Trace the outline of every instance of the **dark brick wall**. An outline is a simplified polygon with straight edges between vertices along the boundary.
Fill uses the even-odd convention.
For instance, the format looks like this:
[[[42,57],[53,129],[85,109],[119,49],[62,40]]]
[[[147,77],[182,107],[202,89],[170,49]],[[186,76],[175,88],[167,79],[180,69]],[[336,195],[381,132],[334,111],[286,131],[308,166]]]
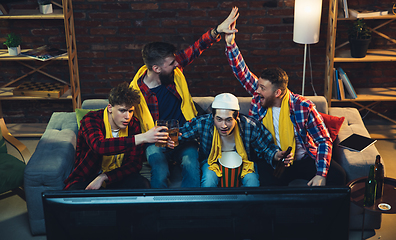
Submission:
[[[240,16],[236,25],[239,30],[236,40],[250,69],[258,75],[264,67],[279,66],[287,72],[290,79],[289,88],[296,93],[301,93],[303,57],[304,45],[293,43],[293,28],[294,0],[254,1],[212,1],[192,0],[188,1],[174,0],[144,1],[132,0],[74,0],[73,3],[82,99],[106,97],[109,89],[123,81],[129,82],[142,64],[140,51],[143,45],[151,41],[164,41],[173,43],[179,50],[191,44],[205,32],[225,19],[234,5],[239,6]],[[222,92],[231,92],[238,96],[249,96],[232,74],[224,53],[224,39],[203,53],[203,54],[184,70],[192,96],[215,95]],[[4,35],[11,31],[22,35],[23,41],[22,48],[36,47],[49,43],[58,47],[65,47],[65,41],[62,20],[9,20],[0,22],[0,40],[4,40]],[[16,102],[2,101],[3,111],[7,122],[46,122],[52,111],[71,111],[71,102],[51,101]],[[394,68],[392,63],[367,63],[342,65],[349,75],[354,86],[394,86]],[[323,0],[321,32],[319,43],[311,45],[311,51],[313,83],[318,94],[323,95],[324,77],[324,69],[328,11],[328,0]],[[0,85],[31,70],[12,62],[0,62]],[[67,62],[57,63],[45,69],[58,77],[68,79]],[[356,1],[348,0],[350,6],[374,4],[374,3],[391,4],[390,0],[382,1],[364,0]],[[307,95],[314,94],[310,85],[310,72],[307,68],[305,90]],[[42,75],[37,73],[28,78],[37,81],[49,81]],[[36,8],[37,4],[35,0],[23,2],[24,7]],[[393,35],[395,25],[390,25],[385,32]],[[388,45],[385,41],[375,39],[374,43],[378,45]],[[340,24],[340,38],[345,37],[344,28]],[[21,7],[22,3],[15,3],[13,7]],[[354,71],[360,68],[364,70]]]

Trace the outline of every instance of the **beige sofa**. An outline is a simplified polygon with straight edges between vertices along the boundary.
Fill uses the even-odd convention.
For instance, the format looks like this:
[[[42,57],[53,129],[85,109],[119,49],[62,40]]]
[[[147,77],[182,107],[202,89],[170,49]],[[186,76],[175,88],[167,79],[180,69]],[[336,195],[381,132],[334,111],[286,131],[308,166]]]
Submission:
[[[76,143],[77,125],[76,116],[74,112],[55,112],[51,117],[46,129],[25,169],[24,176],[24,182],[30,227],[33,235],[45,234],[45,228],[43,208],[41,196],[42,192],[50,190],[61,190],[64,186],[63,182],[70,173],[73,166]],[[354,152],[341,148],[337,146],[338,142],[353,133],[358,133],[367,136],[369,136],[358,111],[353,108],[337,108],[333,107],[328,110],[326,99],[320,96],[308,97],[316,104],[318,111],[337,116],[344,116],[345,120],[341,128],[338,138],[334,144],[333,154],[334,158],[346,171],[348,181],[368,175],[369,165],[374,164],[376,156],[378,152],[374,145],[361,152]],[[363,210],[352,204],[351,209],[350,225],[351,229],[361,229]],[[381,224],[381,215],[366,212],[365,229],[378,229]],[[107,100],[101,99],[91,99],[83,102],[83,108],[88,109],[104,108],[107,104]],[[193,99],[205,112],[210,112],[213,97],[193,97]],[[247,114],[250,105],[251,97],[239,97],[241,113]],[[150,178],[150,168],[146,162],[141,173]]]

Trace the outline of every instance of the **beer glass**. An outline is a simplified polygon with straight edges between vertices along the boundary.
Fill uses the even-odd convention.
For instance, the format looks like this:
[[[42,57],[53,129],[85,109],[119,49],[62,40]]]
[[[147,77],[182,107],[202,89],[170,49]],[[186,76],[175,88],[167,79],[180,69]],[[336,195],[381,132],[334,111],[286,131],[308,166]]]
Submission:
[[[174,145],[175,147],[178,146],[179,142],[178,144],[179,128],[179,124],[178,120],[174,119],[170,119],[172,120],[168,120],[167,124],[168,130],[169,135],[172,141],[174,141]]]
[[[156,126],[167,126],[167,121],[165,120],[156,120],[155,123]],[[166,147],[167,145],[167,143],[163,143],[157,142],[155,144],[156,147]],[[165,132],[167,130],[161,130]]]

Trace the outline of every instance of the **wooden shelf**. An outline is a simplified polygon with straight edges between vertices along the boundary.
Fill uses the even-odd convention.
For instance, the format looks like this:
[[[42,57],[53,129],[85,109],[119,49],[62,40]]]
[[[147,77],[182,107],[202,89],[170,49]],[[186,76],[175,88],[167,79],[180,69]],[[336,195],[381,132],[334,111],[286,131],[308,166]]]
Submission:
[[[383,62],[396,61],[396,49],[390,49],[386,50],[380,49],[369,49],[365,58],[355,58],[351,57],[350,50],[337,50],[335,54],[334,61],[335,62]]]
[[[13,95],[13,91],[14,87],[6,87],[4,88],[0,88],[0,100],[72,100],[71,90],[70,88],[59,98],[38,97],[26,96],[15,96]]]
[[[37,9],[11,9],[9,14],[7,15],[0,15],[0,19],[64,19],[64,17],[62,9],[54,9],[52,14],[41,14],[39,10]]]
[[[10,56],[8,53],[8,49],[0,49],[0,61],[30,61],[34,60],[37,61],[44,62],[46,61],[41,61],[33,58],[21,55],[14,56]],[[47,61],[56,60],[68,60],[68,56],[67,55],[63,55],[65,56],[61,56]],[[25,49],[21,51],[24,52],[26,52],[32,49]]]
[[[355,102],[362,101],[360,102],[369,101],[396,101],[396,87],[392,87],[390,88],[361,88],[355,89],[355,90],[357,94],[357,98],[355,99],[344,99],[342,100],[332,99],[332,102]]]
[[[375,114],[396,124],[396,121],[376,111],[371,107],[379,102],[386,101],[396,101],[396,87],[388,88],[367,88],[355,89],[357,95],[357,99],[345,99],[341,100],[333,99],[333,88],[335,63],[353,63],[376,62],[391,62],[396,61],[396,49],[369,49],[366,56],[363,58],[355,58],[351,57],[350,50],[343,47],[350,43],[347,41],[336,46],[337,30],[337,21],[353,21],[358,18],[338,18],[338,0],[329,0],[329,7],[326,50],[324,89],[324,94],[328,102],[328,106],[331,107],[332,102],[349,102],[361,108],[358,111],[366,110]],[[380,20],[377,25],[377,26],[370,28],[371,32],[385,39],[393,44],[396,44],[396,39],[378,31],[378,29],[387,25],[388,25],[396,20],[396,15],[392,14],[382,16],[366,17],[365,20]],[[364,102],[371,102],[369,103],[362,103]]]
[[[367,17],[363,18],[366,20],[373,20],[378,19],[382,20],[391,19],[396,19],[396,15],[392,14],[388,14],[388,15],[379,16]],[[350,18],[337,18],[337,20],[344,21],[353,21],[357,19],[357,18],[352,17]]]

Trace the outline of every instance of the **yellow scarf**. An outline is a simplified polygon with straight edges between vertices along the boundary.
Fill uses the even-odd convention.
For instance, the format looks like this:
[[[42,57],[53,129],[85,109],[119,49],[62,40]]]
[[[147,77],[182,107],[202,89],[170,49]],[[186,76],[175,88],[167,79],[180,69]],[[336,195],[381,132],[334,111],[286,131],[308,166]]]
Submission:
[[[121,166],[124,156],[123,152],[122,154],[112,155],[108,156],[104,155],[102,159],[102,171],[104,172],[108,172],[117,168],[121,167]],[[104,111],[103,119],[105,126],[106,135],[106,139],[113,138],[111,127],[109,120],[108,108],[106,107]],[[120,129],[119,132],[119,137],[127,137],[128,135],[128,127],[125,129]]]
[[[280,113],[279,120],[279,134],[281,146],[279,146],[284,152],[291,145],[293,156],[294,156],[296,146],[296,142],[294,134],[294,126],[290,118],[290,108],[289,104],[290,98],[289,90],[288,89],[285,95],[282,100]],[[272,107],[267,109],[267,113],[262,121],[263,125],[269,130],[274,140],[274,142],[277,146],[276,136],[273,121],[273,116]]]
[[[218,159],[222,157],[221,148],[222,144],[221,143],[221,139],[219,134],[218,131],[214,125],[213,136],[212,147],[208,159],[209,170],[211,170],[215,172],[218,177],[222,177],[222,173],[219,166],[219,163],[217,163]],[[237,153],[242,157],[242,169],[241,178],[243,178],[246,174],[255,172],[254,171],[254,163],[248,160],[248,157],[244,147],[242,139],[239,133],[240,132],[239,127],[237,124],[235,127],[235,131],[234,136]]]
[[[144,64],[139,70],[132,81],[130,87],[138,91],[141,99],[140,103],[135,109],[135,116],[139,119],[141,127],[143,133],[154,127],[154,121],[148,107],[144,97],[140,90],[137,82],[140,77],[147,71],[147,68]],[[179,68],[176,68],[174,72],[175,72],[175,84],[177,92],[181,96],[182,100],[181,106],[181,110],[186,120],[188,121],[195,117],[197,114],[193,101],[189,92],[187,83],[185,78],[182,72]]]

